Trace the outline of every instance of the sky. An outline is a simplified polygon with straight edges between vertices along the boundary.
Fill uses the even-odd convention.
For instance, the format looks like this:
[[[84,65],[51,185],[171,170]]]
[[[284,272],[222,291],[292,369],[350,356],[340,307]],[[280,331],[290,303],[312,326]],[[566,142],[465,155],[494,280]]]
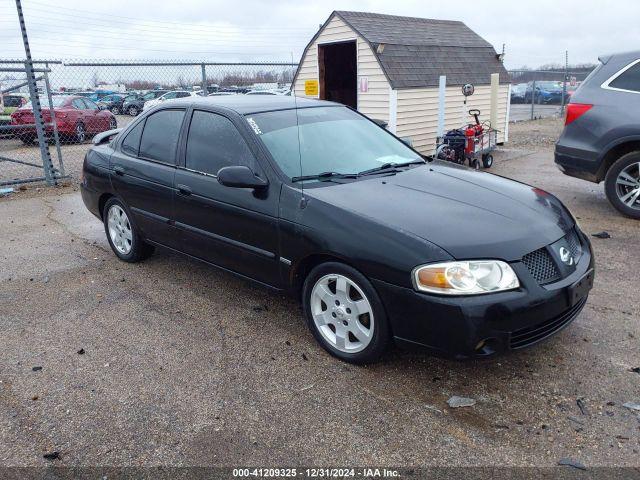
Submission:
[[[546,64],[563,64],[566,50],[571,64],[596,62],[599,55],[610,52],[640,49],[640,0],[593,1],[589,0],[537,0],[533,2],[498,0],[469,1],[367,0],[316,1],[294,0],[243,0],[239,2],[212,0],[191,0],[176,2],[161,0],[111,0],[100,2],[83,0],[22,0],[33,58],[150,60],[247,61],[298,61],[306,44],[333,10],[351,10],[440,19],[461,20],[492,44],[499,53],[505,43],[506,68],[535,67]],[[0,0],[0,58],[22,58],[24,54],[14,0]]]

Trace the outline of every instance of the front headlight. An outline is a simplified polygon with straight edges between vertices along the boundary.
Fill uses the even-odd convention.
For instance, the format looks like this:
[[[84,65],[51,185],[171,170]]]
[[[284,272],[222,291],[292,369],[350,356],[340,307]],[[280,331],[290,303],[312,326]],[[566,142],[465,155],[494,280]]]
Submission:
[[[415,268],[413,272],[413,283],[416,290],[434,293],[453,295],[465,295],[489,293],[514,289],[520,286],[517,276],[511,267],[507,263],[497,260],[473,260],[471,261],[455,261],[422,266]]]

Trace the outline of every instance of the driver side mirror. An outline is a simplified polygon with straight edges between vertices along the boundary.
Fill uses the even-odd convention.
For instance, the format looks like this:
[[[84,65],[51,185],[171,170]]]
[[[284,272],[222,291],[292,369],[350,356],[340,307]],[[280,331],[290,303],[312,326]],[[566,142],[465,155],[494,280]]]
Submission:
[[[247,166],[228,166],[220,169],[217,174],[217,179],[220,184],[229,187],[242,188],[262,189],[268,187],[268,181],[259,177]]]

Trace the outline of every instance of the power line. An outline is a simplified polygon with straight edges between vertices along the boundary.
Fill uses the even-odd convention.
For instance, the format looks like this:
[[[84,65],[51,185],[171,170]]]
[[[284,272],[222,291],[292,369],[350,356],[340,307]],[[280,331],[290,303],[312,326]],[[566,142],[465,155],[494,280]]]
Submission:
[[[80,9],[61,7],[35,1],[30,1],[29,5],[34,4],[46,7],[37,10],[51,15],[63,17],[72,17],[109,24],[109,20],[105,20],[104,17],[116,18],[122,23],[143,23],[158,24],[155,28],[172,29],[174,32],[176,26],[187,27],[194,29],[211,28],[211,26],[198,24],[179,22],[173,22],[158,20],[152,20],[126,16],[104,13],[98,13]],[[244,27],[256,32],[259,30],[264,30],[266,34],[270,32],[277,33],[285,30],[307,32],[314,28],[298,27],[281,27],[256,25],[249,27]],[[222,30],[227,29],[236,29],[243,28],[240,26],[219,24],[214,27]],[[69,12],[81,12],[88,15],[78,15]],[[38,16],[30,13],[28,16]],[[39,17],[43,19],[49,17]]]

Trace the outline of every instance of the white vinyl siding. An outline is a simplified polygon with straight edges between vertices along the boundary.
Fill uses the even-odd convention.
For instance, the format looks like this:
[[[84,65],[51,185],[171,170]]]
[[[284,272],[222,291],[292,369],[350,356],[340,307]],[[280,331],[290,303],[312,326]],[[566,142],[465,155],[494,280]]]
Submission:
[[[397,123],[397,136],[411,138],[414,147],[423,154],[432,154],[435,148],[438,117],[438,87],[429,88],[398,90]],[[461,86],[450,86],[446,88],[445,101],[445,131],[460,127],[473,121],[473,117],[469,116],[467,110],[474,108],[481,110],[480,121],[489,120],[490,114],[490,85],[480,85],[475,87],[475,94],[467,98],[467,105],[463,108],[464,97],[461,92]],[[508,84],[500,84],[498,91],[498,112],[497,116],[498,124],[493,127],[498,129],[498,142],[504,142],[504,132],[507,126]]]
[[[363,39],[339,18],[334,15],[318,37],[309,47],[302,59],[294,87],[294,92],[296,96],[305,97],[304,86],[305,80],[319,80],[318,73],[318,45],[323,44],[344,41],[355,40],[357,47],[357,110],[370,118],[389,121],[389,84],[385,76],[367,42]],[[368,92],[360,92],[360,82],[363,77],[368,78]]]

